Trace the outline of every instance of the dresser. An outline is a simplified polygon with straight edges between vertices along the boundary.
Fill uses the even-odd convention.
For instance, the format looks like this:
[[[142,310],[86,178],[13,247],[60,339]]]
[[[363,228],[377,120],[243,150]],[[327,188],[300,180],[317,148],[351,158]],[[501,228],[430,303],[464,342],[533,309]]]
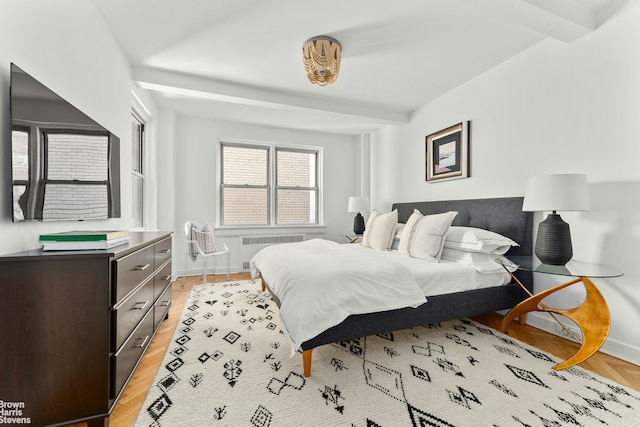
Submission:
[[[0,367],[0,399],[11,412],[2,416],[38,426],[86,421],[91,426],[108,426],[108,416],[162,321],[166,318],[171,302],[171,263],[172,237],[170,232],[131,232],[129,244],[106,250],[82,251],[47,251],[35,250],[0,256]]]

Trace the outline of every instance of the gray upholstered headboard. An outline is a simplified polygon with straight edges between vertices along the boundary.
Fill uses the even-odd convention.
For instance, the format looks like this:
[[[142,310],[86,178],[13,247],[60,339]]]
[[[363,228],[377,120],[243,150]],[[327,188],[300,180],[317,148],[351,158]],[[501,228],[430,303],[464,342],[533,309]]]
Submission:
[[[468,226],[486,229],[506,236],[517,242],[521,246],[511,248],[507,255],[533,255],[533,238],[532,234],[533,222],[533,213],[522,211],[523,197],[510,197],[506,198],[473,199],[465,200],[393,203],[392,209],[398,209],[398,222],[406,222],[415,208],[425,215],[453,211],[459,211],[453,222],[455,226]]]

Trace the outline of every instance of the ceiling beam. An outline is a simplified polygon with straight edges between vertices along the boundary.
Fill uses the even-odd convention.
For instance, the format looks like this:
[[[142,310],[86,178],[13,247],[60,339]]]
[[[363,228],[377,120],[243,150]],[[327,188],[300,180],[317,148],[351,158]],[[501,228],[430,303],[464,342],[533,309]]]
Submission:
[[[141,87],[148,90],[170,93],[191,97],[273,109],[307,111],[318,111],[362,118],[379,122],[385,124],[394,124],[401,125],[409,122],[410,116],[409,112],[366,104],[360,104],[347,101],[336,101],[309,97],[308,95],[298,95],[278,92],[226,82],[143,67],[133,67],[133,80]]]
[[[540,0],[460,0],[466,3],[484,10],[489,13],[529,28],[537,32],[566,43],[570,43],[591,32],[596,29],[596,13],[586,5],[575,1]]]

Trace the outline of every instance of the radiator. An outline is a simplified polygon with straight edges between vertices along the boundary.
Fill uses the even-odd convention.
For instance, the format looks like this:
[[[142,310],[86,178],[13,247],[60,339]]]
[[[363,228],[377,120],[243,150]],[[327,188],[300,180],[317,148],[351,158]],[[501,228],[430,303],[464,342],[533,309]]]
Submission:
[[[276,244],[298,242],[305,240],[305,234],[294,234],[292,235],[277,235],[255,236],[240,236],[240,247],[242,263],[242,269],[247,272],[251,266],[249,264],[252,257],[260,250],[265,247]]]

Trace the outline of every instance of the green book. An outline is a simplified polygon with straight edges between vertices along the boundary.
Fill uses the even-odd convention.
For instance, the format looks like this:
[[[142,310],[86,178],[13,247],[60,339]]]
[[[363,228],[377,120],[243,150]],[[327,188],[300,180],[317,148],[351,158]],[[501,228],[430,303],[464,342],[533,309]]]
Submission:
[[[128,231],[89,231],[77,230],[75,231],[71,231],[47,234],[41,234],[39,240],[42,241],[55,241],[59,242],[66,241],[107,241],[128,236]]]

